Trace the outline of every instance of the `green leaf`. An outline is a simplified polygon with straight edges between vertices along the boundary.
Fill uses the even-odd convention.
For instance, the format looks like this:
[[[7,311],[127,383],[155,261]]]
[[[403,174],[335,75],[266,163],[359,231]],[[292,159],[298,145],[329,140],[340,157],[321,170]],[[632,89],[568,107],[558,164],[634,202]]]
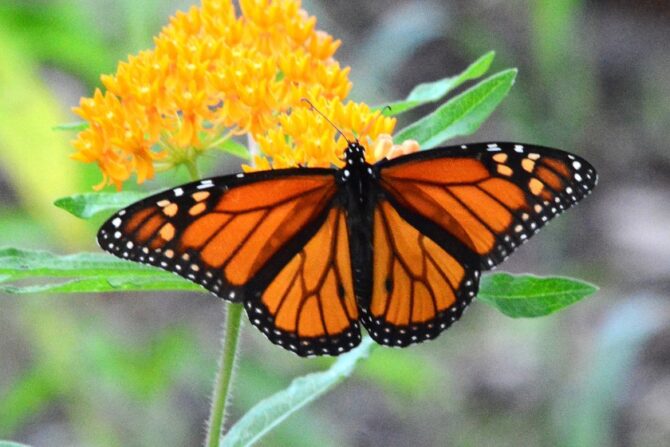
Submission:
[[[0,447],[29,447],[28,445],[24,444],[17,443],[9,441],[0,441]]]
[[[113,212],[118,210],[146,197],[152,193],[141,192],[125,191],[124,192],[108,193],[103,192],[93,193],[82,193],[60,198],[55,201],[54,205],[67,211],[75,216],[83,219],[87,219],[99,213],[106,212]]]
[[[44,251],[23,250],[11,248],[0,249],[0,277],[5,283],[0,287],[0,291],[13,294],[57,292],[77,292],[82,293],[128,291],[168,290],[191,291],[205,291],[201,287],[182,278],[154,267],[125,261],[104,253],[83,253],[61,256]],[[8,281],[44,279],[49,277],[52,281],[35,285],[31,284],[7,285]],[[53,282],[54,277],[61,280]],[[63,277],[71,280],[62,281]]]
[[[161,277],[128,277],[112,278],[102,277],[86,279],[78,279],[57,283],[22,286],[1,285],[0,291],[9,294],[56,293],[91,293],[116,292],[161,291],[183,291],[204,292],[204,289],[175,275],[161,275]]]
[[[66,123],[58,125],[52,127],[52,130],[57,131],[81,131],[86,129],[89,127],[89,123],[84,121],[78,122]]]
[[[559,277],[539,277],[531,275],[512,275],[505,273],[484,276],[481,281],[479,292],[477,296],[479,300],[496,308],[506,315],[515,318],[545,316],[562,309],[596,292],[598,288],[591,284],[575,279]]]
[[[517,73],[517,69],[508,69],[490,77],[445,103],[432,113],[401,130],[393,136],[395,141],[403,141],[409,139],[417,140],[423,149],[433,148],[448,139],[463,135],[468,135],[474,133],[496,108],[508,93],[514,83]]]
[[[327,371],[312,373],[293,380],[289,387],[260,402],[244,415],[221,439],[221,446],[226,447],[236,447],[249,446],[256,442],[291,415],[328,391],[346,378],[351,375],[358,361],[368,356],[370,350],[374,343],[369,337],[364,337],[359,347],[340,356]]]
[[[1,248],[0,253],[0,275],[7,276],[9,280],[42,277],[93,277],[107,275],[113,275],[121,273],[151,274],[155,269],[135,263],[127,262],[103,253],[81,253],[63,256],[40,250],[27,250],[12,248]]]
[[[382,112],[386,115],[391,116],[397,115],[422,105],[438,101],[448,94],[451,91],[467,81],[479,78],[487,72],[491,65],[495,56],[495,52],[491,51],[482,56],[469,66],[461,73],[455,76],[446,78],[436,81],[417,85],[410,93],[406,99],[375,107],[375,109],[380,109],[391,108]]]

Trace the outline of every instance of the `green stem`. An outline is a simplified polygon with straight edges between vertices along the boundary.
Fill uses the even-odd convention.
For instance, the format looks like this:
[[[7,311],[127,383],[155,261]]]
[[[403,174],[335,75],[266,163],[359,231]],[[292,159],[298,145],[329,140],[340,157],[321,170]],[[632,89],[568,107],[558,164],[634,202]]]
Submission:
[[[243,308],[242,304],[231,303],[226,302],[226,318],[224,335],[222,340],[223,350],[218,372],[215,381],[205,446],[208,447],[219,447],[224,427],[225,421],[226,404],[230,396],[230,391],[235,361],[237,356],[238,342],[240,331]],[[248,141],[253,142],[250,136]]]
[[[215,383],[214,393],[212,399],[212,405],[209,418],[206,447],[218,447],[220,444],[221,435],[225,421],[225,416],[226,406],[229,396],[235,360],[237,353],[238,341],[240,330],[243,305],[234,303],[226,303],[226,316],[225,331],[223,339],[223,350]]]
[[[193,159],[189,159],[184,162],[185,165],[188,171],[190,176],[194,181],[200,179],[201,177],[195,160]]]
[[[233,373],[237,352],[243,306],[240,304],[225,302],[226,318],[224,333],[222,340],[222,353],[214,386],[206,440],[205,447],[219,447],[225,420],[227,402],[229,398]],[[194,158],[189,158],[184,162],[192,179],[197,180],[201,177]]]

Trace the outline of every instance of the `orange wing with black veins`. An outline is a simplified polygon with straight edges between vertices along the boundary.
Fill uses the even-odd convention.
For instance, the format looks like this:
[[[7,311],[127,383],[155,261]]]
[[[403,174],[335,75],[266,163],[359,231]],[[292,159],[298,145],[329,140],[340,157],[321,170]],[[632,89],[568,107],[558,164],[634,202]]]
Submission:
[[[381,190],[373,218],[373,274],[371,295],[361,310],[363,324],[374,339],[382,344],[401,346],[433,338],[459,318],[478,290],[480,270],[490,268],[502,261],[549,220],[587,195],[596,184],[597,176],[592,166],[577,156],[553,149],[509,143],[481,144],[430,150],[381,162],[374,166]]]
[[[229,176],[205,180],[176,188],[145,199],[115,214],[102,227],[98,235],[98,242],[102,248],[122,258],[154,265],[183,276],[205,287],[221,297],[235,301],[242,299],[241,292],[277,253],[290,247],[292,241],[321,216],[334,198],[337,190],[332,172],[303,174],[301,170],[276,171],[272,177],[266,179],[264,173]]]
[[[526,146],[513,143],[493,143],[432,150],[380,164],[381,184],[391,199],[400,206],[419,215],[452,235],[466,248],[479,257],[481,269],[488,269],[501,262],[519,245],[524,242],[553,217],[572,206],[589,193],[597,183],[597,176],[592,166],[583,159],[563,151],[536,146]]]
[[[477,292],[479,271],[447,251],[443,241],[438,242],[416,228],[393,206],[387,201],[380,201],[374,213],[373,242],[374,255],[372,289],[369,305],[363,307],[361,320],[371,336],[378,343],[393,346],[404,346],[434,338],[458,319]]]
[[[336,355],[349,350],[359,344],[361,337],[358,321],[359,315],[353,284],[353,276],[349,248],[349,240],[344,209],[335,207],[328,211],[320,226],[299,251],[289,259],[266,287],[258,290],[256,298],[245,301],[250,320],[275,343],[304,356],[327,354]]]
[[[338,191],[333,169],[293,169],[222,177],[200,181],[152,196],[116,213],[101,228],[97,238],[102,248],[122,258],[157,266],[196,282],[222,298],[236,302],[244,302],[250,319],[270,340],[302,355],[338,354],[358,344],[360,337],[344,211],[337,204]]]

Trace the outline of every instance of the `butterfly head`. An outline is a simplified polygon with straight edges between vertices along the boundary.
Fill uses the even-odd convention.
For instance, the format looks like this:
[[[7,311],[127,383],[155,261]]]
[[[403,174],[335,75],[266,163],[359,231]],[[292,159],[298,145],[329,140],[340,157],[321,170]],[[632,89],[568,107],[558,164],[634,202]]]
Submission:
[[[345,166],[339,172],[339,180],[344,183],[348,183],[355,190],[359,192],[353,195],[362,200],[363,196],[362,190],[365,189],[365,184],[371,176],[374,176],[374,171],[372,166],[367,163],[365,156],[365,148],[360,144],[358,140],[349,142],[344,152],[344,156]]]
[[[365,148],[356,140],[352,142],[349,142],[345,151],[345,159],[347,166],[350,166],[365,163]]]

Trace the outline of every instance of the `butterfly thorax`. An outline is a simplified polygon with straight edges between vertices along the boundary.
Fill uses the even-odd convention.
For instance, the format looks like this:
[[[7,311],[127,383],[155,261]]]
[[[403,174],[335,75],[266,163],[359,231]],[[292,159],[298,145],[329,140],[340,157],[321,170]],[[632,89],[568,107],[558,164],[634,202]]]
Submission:
[[[357,141],[349,143],[345,151],[345,166],[339,171],[339,181],[346,185],[350,202],[349,207],[358,206],[364,208],[366,198],[370,196],[366,194],[370,181],[373,177],[373,168],[365,159],[365,148]]]

